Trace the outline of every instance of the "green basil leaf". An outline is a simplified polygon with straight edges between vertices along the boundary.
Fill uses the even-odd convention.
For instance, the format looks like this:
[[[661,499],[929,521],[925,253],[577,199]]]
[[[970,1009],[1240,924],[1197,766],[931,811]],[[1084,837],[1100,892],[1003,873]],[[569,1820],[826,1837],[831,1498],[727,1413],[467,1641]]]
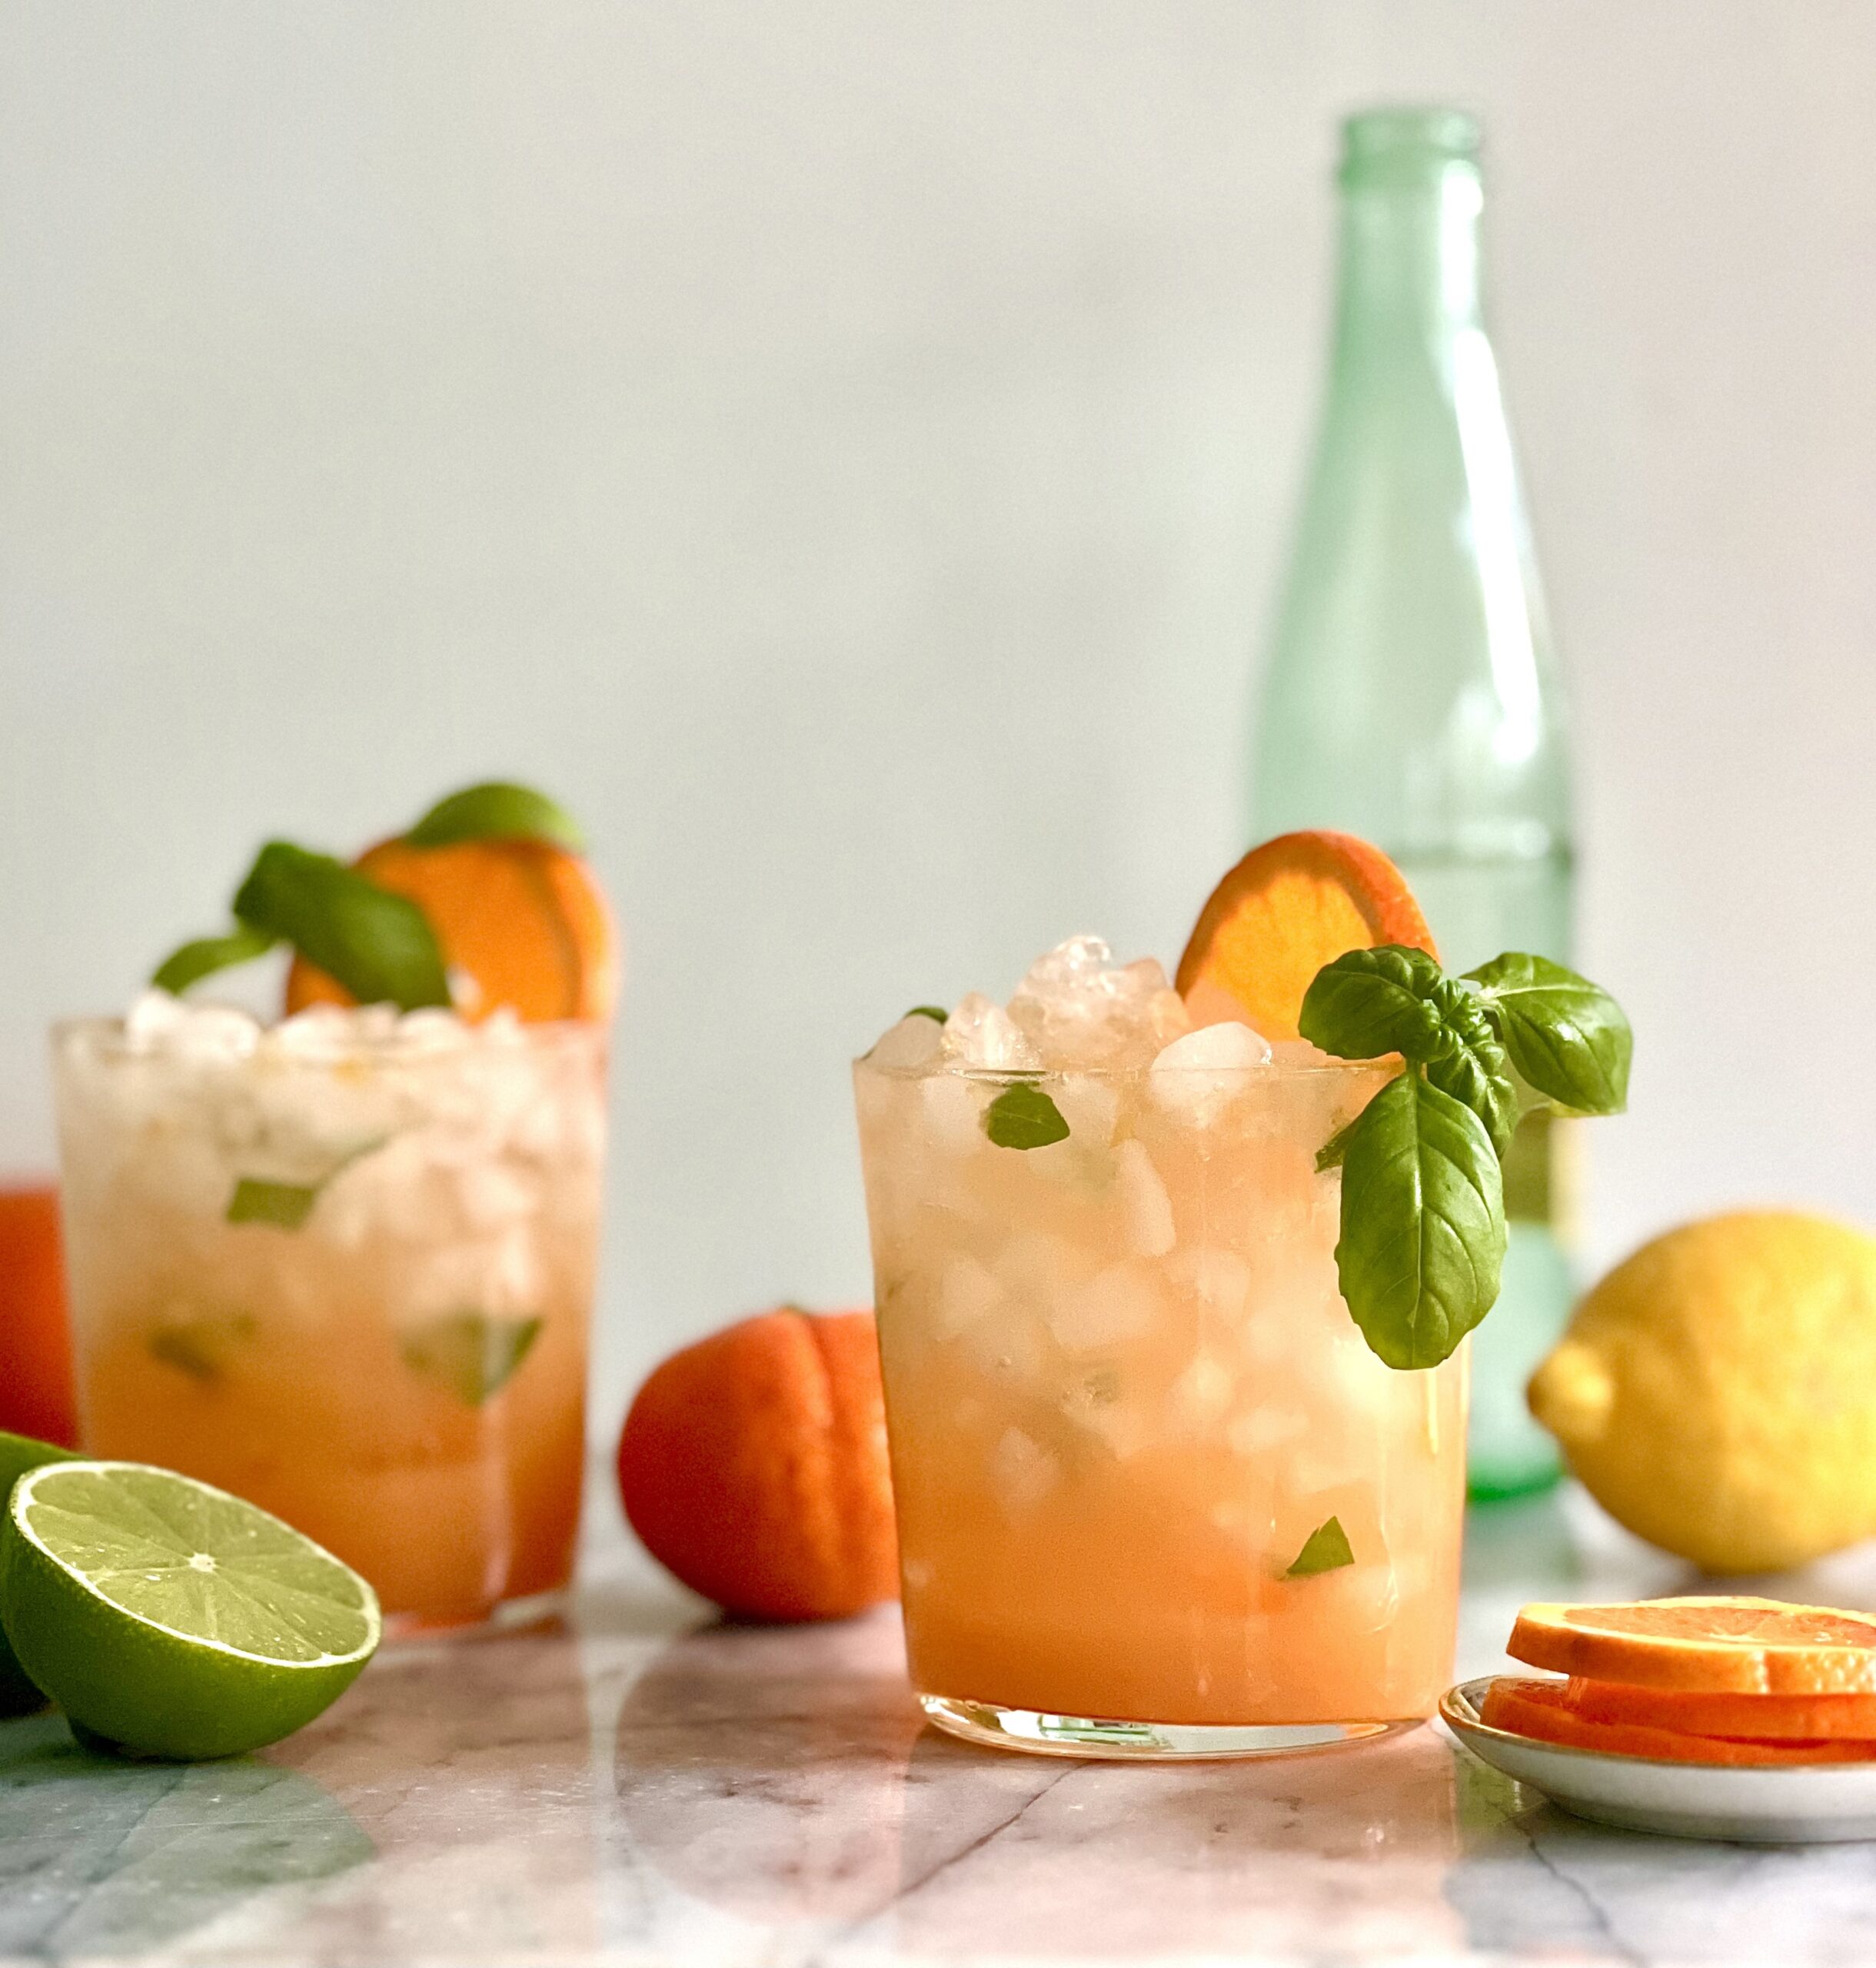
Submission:
[[[1024,1152],[1066,1139],[1070,1132],[1068,1124],[1050,1096],[1039,1088],[1019,1082],[1007,1087],[991,1102],[983,1117],[983,1129],[993,1145]]]
[[[1490,1309],[1497,1298],[1506,1243],[1500,1167],[1484,1124],[1472,1110],[1409,1068],[1374,1096],[1349,1132],[1345,1155],[1336,1262],[1342,1293],[1371,1349],[1389,1366],[1404,1370],[1429,1368],[1445,1360]]]
[[[173,952],[157,969],[150,979],[152,986],[178,996],[201,979],[222,969],[257,959],[274,948],[277,939],[273,935],[244,924],[238,924],[229,934],[188,942]]]
[[[234,898],[234,912],[241,922],[256,932],[288,941],[311,962],[327,972],[361,1003],[390,1002],[404,1010],[451,1004],[441,952],[427,919],[415,903],[393,893],[334,859],[278,840],[264,846]]]
[[[261,1223],[291,1231],[303,1227],[321,1194],[321,1185],[302,1185],[245,1177],[238,1178],[225,1213],[225,1220],[231,1224]]]
[[[1306,992],[1298,1022],[1301,1036],[1324,1051],[1344,1059],[1365,1059],[1398,1052],[1410,1060],[1425,1060],[1439,1047],[1445,1002],[1451,993],[1438,962],[1425,952],[1405,946],[1384,946],[1349,951],[1319,970]]]
[[[1335,1131],[1317,1153],[1315,1160],[1316,1172],[1324,1173],[1342,1166],[1345,1155],[1349,1138],[1356,1122],[1350,1122]]]
[[[1424,1064],[1428,1081],[1468,1106],[1483,1122],[1501,1164],[1520,1117],[1520,1100],[1504,1051],[1475,997],[1459,991],[1444,1019],[1441,1048]]]
[[[1287,1579],[1306,1578],[1352,1565],[1355,1562],[1347,1535],[1337,1516],[1332,1516],[1312,1533],[1283,1576]]]
[[[404,1335],[400,1349],[411,1370],[444,1385],[467,1405],[478,1408],[498,1392],[521,1365],[540,1334],[544,1321],[537,1316],[503,1319],[471,1311],[445,1315]]]
[[[1479,1002],[1519,1074],[1536,1092],[1571,1112],[1593,1114],[1616,1114],[1625,1109],[1634,1046],[1627,1016],[1612,996],[1574,972],[1541,956],[1512,952],[1465,975],[1480,986]]]
[[[948,1023],[948,1012],[942,1007],[920,1004],[912,1008],[905,1014],[904,1017],[922,1016],[934,1021],[941,1026]]]
[[[210,1314],[158,1326],[148,1337],[146,1347],[151,1357],[205,1385],[221,1379],[236,1347],[254,1337],[257,1323],[251,1313]]]
[[[583,853],[586,844],[583,831],[558,803],[534,789],[511,783],[490,782],[470,786],[443,799],[431,809],[404,837],[407,845],[419,848],[432,848],[483,839],[533,840]]]

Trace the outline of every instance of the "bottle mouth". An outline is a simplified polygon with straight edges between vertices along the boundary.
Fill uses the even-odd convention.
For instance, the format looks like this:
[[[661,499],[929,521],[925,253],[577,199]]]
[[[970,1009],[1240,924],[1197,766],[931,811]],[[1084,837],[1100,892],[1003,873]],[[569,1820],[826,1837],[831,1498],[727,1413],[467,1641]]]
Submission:
[[[1344,185],[1429,183],[1435,181],[1446,168],[1456,164],[1476,167],[1482,133],[1476,117],[1452,107],[1395,107],[1375,108],[1349,115],[1342,122],[1342,148],[1339,178]]]

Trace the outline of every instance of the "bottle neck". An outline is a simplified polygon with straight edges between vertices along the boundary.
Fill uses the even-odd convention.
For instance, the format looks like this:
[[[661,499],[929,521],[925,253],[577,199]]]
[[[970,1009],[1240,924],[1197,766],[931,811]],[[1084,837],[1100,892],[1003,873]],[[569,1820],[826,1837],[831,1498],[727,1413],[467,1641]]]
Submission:
[[[1482,201],[1479,173],[1471,163],[1455,160],[1405,181],[1349,182],[1344,185],[1334,357],[1337,396],[1374,380],[1396,390],[1419,374],[1445,391],[1450,384],[1452,345],[1462,331],[1479,324],[1479,221]]]

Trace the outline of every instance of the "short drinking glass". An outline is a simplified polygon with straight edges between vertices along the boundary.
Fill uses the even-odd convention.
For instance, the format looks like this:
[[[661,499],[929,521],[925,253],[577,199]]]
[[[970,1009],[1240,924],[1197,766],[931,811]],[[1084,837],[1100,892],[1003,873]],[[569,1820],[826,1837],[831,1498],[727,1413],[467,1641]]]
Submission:
[[[88,1453],[171,1466],[259,1503],[328,1547],[374,1583],[389,1618],[407,1627],[468,1624],[567,1583],[579,1520],[588,1330],[594,1285],[604,1121],[604,1035],[579,1024],[466,1026],[445,1013],[311,1012],[264,1032],[238,1013],[180,1007],[160,1018],[72,1022],[55,1032],[54,1054],[82,1441]]]
[[[855,1079],[883,1355],[910,1674],[928,1714],[954,1733],[1013,1747],[1103,1756],[1238,1755],[1337,1743],[1426,1717],[1449,1679],[1454,1642],[1465,1477],[1465,1351],[1429,1371],[1395,1371],[1369,1351],[1339,1291],[1335,1257],[1342,1178],[1317,1156],[1388,1078],[1375,1065],[1288,1062],[1225,1069],[1163,1065],[1019,1075],[965,1068],[940,1055],[916,1068],[859,1061]],[[1067,1135],[1015,1146],[1059,1129],[989,1126],[993,1103],[1018,1124],[1043,1094]]]

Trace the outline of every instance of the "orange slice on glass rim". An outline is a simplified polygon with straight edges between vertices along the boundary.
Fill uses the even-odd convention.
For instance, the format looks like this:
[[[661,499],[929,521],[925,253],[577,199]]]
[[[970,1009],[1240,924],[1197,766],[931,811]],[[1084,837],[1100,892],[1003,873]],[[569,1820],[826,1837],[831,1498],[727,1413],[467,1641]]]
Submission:
[[[1721,1739],[1638,1724],[1588,1719],[1573,1707],[1565,1682],[1499,1676],[1491,1683],[1479,1712],[1485,1725],[1527,1738],[1567,1747],[1661,1761],[1733,1766],[1834,1763],[1864,1760],[1870,1755],[1870,1745],[1862,1743]]]
[[[585,859],[560,846],[534,839],[483,838],[420,847],[400,836],[369,849],[354,866],[380,886],[417,902],[431,922],[457,992],[457,1012],[474,1022],[507,1005],[524,1022],[574,1019],[604,1022],[617,995],[619,968],[616,932],[604,896]],[[298,956],[288,974],[284,1007],[288,1016],[318,1002],[348,1005],[355,1002],[341,984]]]
[[[1176,986],[1201,1022],[1218,1015],[1244,1017],[1272,1042],[1296,1039],[1304,995],[1321,967],[1351,949],[1389,944],[1411,945],[1437,957],[1436,947],[1422,913],[1399,870],[1381,850],[1350,834],[1312,829],[1279,836],[1251,850],[1223,878],[1202,908],[1178,968]]]
[[[1526,1606],[1518,1615],[1506,1651],[1525,1664],[1583,1679],[1688,1693],[1798,1695],[1876,1694],[1876,1619],[1853,1612],[1741,1597],[1690,1597],[1615,1605],[1541,1604]]]

